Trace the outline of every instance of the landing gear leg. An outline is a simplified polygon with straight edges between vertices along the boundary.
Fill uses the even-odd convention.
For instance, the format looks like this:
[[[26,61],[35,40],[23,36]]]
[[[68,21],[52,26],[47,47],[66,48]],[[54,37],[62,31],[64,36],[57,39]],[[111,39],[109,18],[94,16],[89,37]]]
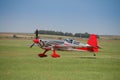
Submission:
[[[39,57],[46,57],[48,56],[44,54],[49,50],[45,50],[43,53],[38,54]]]
[[[53,50],[53,54],[52,52],[51,57],[56,58],[60,57],[61,56],[57,54],[55,50]]]

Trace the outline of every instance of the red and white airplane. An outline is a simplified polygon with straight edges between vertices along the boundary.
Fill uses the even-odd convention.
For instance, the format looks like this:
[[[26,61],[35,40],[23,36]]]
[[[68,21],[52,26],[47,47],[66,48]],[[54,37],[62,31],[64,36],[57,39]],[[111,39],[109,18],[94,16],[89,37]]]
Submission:
[[[95,34],[90,34],[90,36],[87,42],[87,44],[84,44],[71,39],[58,40],[50,39],[38,39],[38,30],[36,30],[35,35],[36,33],[36,37],[37,38],[33,39],[33,43],[30,47],[32,48],[35,44],[39,47],[43,49],[44,51],[44,52],[37,55],[40,57],[45,57],[48,55],[44,54],[48,51],[52,50],[53,52],[51,55],[51,57],[56,58],[61,56],[56,53],[56,50],[65,51],[85,51],[92,52],[95,57],[97,52],[98,52],[98,48],[100,48],[97,43],[97,39]]]

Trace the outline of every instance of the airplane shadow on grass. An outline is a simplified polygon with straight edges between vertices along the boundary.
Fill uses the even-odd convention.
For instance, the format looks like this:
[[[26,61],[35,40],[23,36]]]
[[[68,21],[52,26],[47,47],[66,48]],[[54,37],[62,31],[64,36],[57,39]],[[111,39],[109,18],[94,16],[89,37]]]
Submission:
[[[96,59],[96,57],[89,57],[85,56],[87,57],[78,57],[76,58],[87,59]]]

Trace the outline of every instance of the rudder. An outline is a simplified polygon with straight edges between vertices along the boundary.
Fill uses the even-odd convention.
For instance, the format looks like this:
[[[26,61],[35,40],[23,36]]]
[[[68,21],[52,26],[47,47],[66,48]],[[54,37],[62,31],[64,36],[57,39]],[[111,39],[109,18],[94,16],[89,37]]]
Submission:
[[[88,43],[91,47],[92,45],[92,47],[91,51],[94,52],[98,52],[98,47],[97,38],[95,34],[90,34],[90,36],[87,42],[87,45]]]

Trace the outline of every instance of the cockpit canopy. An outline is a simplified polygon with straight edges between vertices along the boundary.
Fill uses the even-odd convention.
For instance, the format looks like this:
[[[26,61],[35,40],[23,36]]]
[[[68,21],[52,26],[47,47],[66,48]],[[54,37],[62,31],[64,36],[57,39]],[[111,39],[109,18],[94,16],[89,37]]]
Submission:
[[[80,43],[72,39],[67,38],[69,39],[64,39],[64,41],[65,41],[72,44],[79,45]]]

